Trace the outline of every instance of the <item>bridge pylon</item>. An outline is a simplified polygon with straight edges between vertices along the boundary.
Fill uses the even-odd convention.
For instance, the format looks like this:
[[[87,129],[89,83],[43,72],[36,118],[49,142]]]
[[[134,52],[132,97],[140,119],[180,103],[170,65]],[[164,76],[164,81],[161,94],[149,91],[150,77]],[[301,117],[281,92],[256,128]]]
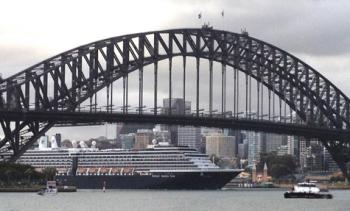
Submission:
[[[350,163],[350,142],[348,141],[340,140],[342,141],[330,141],[322,140],[321,138],[321,141],[331,155],[333,159],[337,164],[347,181],[349,185],[350,183],[350,167],[349,169]]]

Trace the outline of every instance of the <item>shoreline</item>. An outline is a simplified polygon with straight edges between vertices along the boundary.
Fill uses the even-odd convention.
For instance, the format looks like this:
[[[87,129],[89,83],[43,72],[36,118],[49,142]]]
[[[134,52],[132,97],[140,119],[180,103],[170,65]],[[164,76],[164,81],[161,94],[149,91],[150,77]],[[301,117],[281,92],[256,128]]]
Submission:
[[[291,188],[281,187],[269,187],[271,188],[265,187],[253,187],[249,188],[239,187],[227,187],[222,189],[218,191],[287,191]],[[0,188],[0,193],[34,193],[38,192],[42,188],[33,188],[27,187],[29,188],[23,188],[14,187],[10,188]],[[71,187],[67,188],[59,187],[57,192],[76,192],[84,190],[97,190],[95,189],[78,189],[75,187]],[[342,190],[346,191],[350,190],[349,186],[348,188],[330,188],[327,190]],[[129,189],[132,190],[150,190],[148,189]],[[119,190],[117,189],[109,189],[112,190]],[[125,190],[129,190],[127,189],[122,189]],[[162,190],[164,189],[160,189],[158,190]],[[169,190],[170,192],[173,190]],[[206,191],[208,190],[204,190],[202,191]],[[213,190],[216,191],[218,190]]]
[[[44,188],[46,188],[46,186],[41,186],[39,187],[1,187],[0,189],[0,193],[11,192],[37,192]],[[62,187],[64,186],[58,186],[58,192],[77,192],[77,188],[74,186]]]
[[[270,187],[272,188],[264,187],[253,187],[249,188],[241,187],[226,187],[228,188],[224,188],[221,190],[228,191],[261,191],[286,191],[290,190],[290,188],[282,187]],[[326,189],[331,191],[334,190],[342,190],[346,191],[350,190],[350,188],[330,188]]]
[[[244,185],[240,186],[234,183],[229,183],[222,188],[226,190],[228,189],[245,190],[253,189],[256,190],[264,189],[268,190],[269,189],[274,190],[272,189],[281,190],[291,190],[289,189],[293,188],[294,184],[271,184],[267,185],[259,184],[251,184],[245,187]],[[350,185],[341,184],[335,185],[337,184],[319,184],[318,187],[322,190],[350,190]]]

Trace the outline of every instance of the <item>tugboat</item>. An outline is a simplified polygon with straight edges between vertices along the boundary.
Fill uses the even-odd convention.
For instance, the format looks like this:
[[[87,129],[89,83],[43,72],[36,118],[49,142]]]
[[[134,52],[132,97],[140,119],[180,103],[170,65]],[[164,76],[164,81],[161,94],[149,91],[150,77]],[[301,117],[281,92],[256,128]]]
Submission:
[[[58,191],[57,190],[56,181],[47,181],[47,185],[46,188],[41,189],[38,193],[38,194],[43,196],[44,195],[53,195],[57,194]]]
[[[288,191],[284,193],[284,198],[314,198],[327,199],[331,199],[333,198],[332,194],[326,194],[320,193],[320,189],[317,187],[315,183],[303,182],[304,183],[299,183],[293,187],[291,191]]]

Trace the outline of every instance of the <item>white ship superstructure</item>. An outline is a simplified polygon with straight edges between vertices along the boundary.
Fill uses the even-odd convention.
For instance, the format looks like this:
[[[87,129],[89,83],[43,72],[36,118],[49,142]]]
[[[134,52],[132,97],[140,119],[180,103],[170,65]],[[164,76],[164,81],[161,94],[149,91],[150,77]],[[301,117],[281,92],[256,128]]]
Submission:
[[[101,150],[89,148],[61,149],[62,148],[52,149],[29,150],[19,158],[18,163],[30,165],[38,169],[42,169],[48,167],[55,167],[58,171],[59,174],[69,174],[73,166],[73,158],[77,158],[78,165],[77,174],[96,174],[102,172],[113,172],[124,167],[124,172],[128,169],[132,169],[132,171],[168,170],[219,170],[218,166],[211,162],[207,155],[185,146],[168,146],[154,145],[149,148],[142,150],[133,150],[113,149]]]
[[[173,146],[158,143],[146,149],[138,150],[129,150],[117,149],[99,150],[95,148],[49,149],[29,150],[20,157],[18,163],[31,165],[39,170],[48,167],[55,167],[57,170],[56,181],[61,184],[66,185],[72,185],[78,188],[92,189],[101,188],[101,184],[106,184],[108,188],[137,189],[217,189],[221,188],[228,182],[240,173],[242,169],[222,169],[211,162],[208,156],[188,147],[182,146]]]

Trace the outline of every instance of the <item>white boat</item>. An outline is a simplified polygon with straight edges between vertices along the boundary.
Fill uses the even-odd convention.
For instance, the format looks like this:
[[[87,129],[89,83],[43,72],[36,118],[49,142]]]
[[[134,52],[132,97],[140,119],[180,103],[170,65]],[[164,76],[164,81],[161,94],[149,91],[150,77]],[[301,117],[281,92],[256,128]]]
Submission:
[[[39,195],[53,195],[57,194],[58,190],[57,191],[56,181],[47,181],[47,183],[46,188],[43,189],[38,192]]]
[[[294,192],[311,193],[319,193],[320,191],[321,190],[317,187],[315,183],[312,183],[305,182],[301,183],[298,183],[298,184],[294,186]]]
[[[331,199],[333,195],[329,194],[324,194],[320,193],[320,189],[317,187],[315,183],[305,182],[302,183],[299,183],[293,187],[291,191],[288,191],[284,193],[284,197],[287,198],[324,198]]]

